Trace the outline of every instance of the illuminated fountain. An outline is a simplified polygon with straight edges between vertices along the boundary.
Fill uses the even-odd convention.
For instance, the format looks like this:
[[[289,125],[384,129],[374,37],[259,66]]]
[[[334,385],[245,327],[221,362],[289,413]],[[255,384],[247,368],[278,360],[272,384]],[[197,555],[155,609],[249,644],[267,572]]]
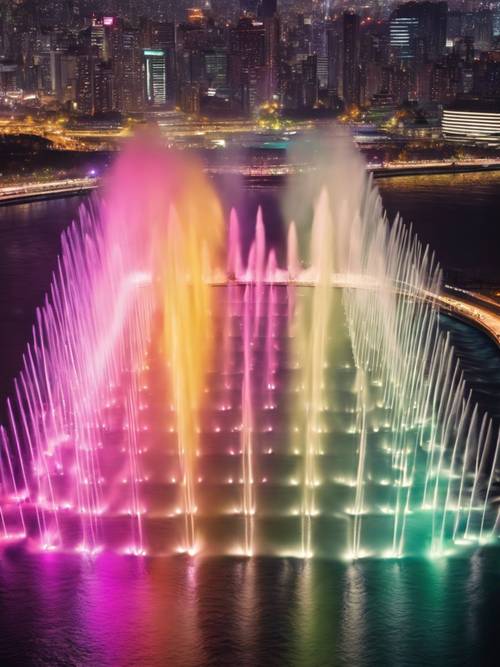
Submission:
[[[88,208],[63,236],[62,250],[50,291],[36,321],[1,436],[1,480],[0,530],[6,543],[25,539],[34,548],[95,552],[105,548],[133,554],[266,554],[344,558],[445,554],[496,540],[498,511],[494,503],[499,444],[498,427],[473,402],[448,337],[440,331],[436,300],[442,280],[438,262],[399,219],[389,226],[360,157],[340,141],[336,159],[316,177],[321,188],[305,184],[299,194],[314,209],[307,223],[289,223],[287,252],[268,247],[262,211],[258,211],[253,242],[245,248],[236,211],[231,211],[226,252],[223,212],[215,192],[199,168],[153,146],[134,144],[118,162],[100,206]]]

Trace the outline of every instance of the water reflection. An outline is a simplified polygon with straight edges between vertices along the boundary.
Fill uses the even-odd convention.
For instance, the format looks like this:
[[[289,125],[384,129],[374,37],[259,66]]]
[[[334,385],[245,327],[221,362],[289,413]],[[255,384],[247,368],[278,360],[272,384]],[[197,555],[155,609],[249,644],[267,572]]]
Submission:
[[[284,559],[140,559],[104,554],[93,560],[58,554],[33,555],[18,549],[4,554],[0,562],[0,664],[123,666],[134,665],[218,665],[289,665],[303,667],[310,665],[385,665],[492,664],[498,648],[495,616],[500,600],[499,549],[490,549],[467,560],[360,561],[352,564]]]

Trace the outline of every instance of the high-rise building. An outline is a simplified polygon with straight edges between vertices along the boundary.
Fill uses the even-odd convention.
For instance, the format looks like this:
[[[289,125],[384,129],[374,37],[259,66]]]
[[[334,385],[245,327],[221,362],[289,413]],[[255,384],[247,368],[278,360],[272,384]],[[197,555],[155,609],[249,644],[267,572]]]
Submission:
[[[412,59],[416,57],[419,32],[419,19],[415,16],[392,16],[390,23],[390,42],[391,46],[397,53],[399,57],[404,60],[408,59]]]
[[[318,95],[319,91],[317,65],[317,55],[310,55],[302,64],[303,90],[303,106],[307,109],[311,109],[315,107],[318,101]]]
[[[100,59],[104,61],[108,60],[110,56],[109,33],[109,28],[112,27],[114,19],[110,17],[97,17],[93,16],[90,29],[90,46]]]
[[[415,2],[411,1],[399,6],[393,12],[390,19],[390,39],[391,45],[401,59],[437,60],[444,54],[446,43],[447,19],[447,2]]]
[[[317,56],[317,75],[319,88],[322,90],[328,90],[328,56]]]
[[[475,96],[482,100],[500,100],[500,57],[496,54],[492,52],[491,54],[482,53],[479,61],[474,61],[474,74],[473,91]]]
[[[352,12],[345,12],[343,15],[343,85],[342,96],[344,101],[347,106],[360,103],[360,16]]]
[[[111,63],[102,61],[95,64],[94,79],[94,114],[103,114],[113,111],[114,78]]]
[[[332,96],[341,97],[343,89],[343,75],[342,60],[343,56],[342,49],[342,20],[337,20],[327,31],[327,47],[328,69],[328,88],[329,92]]]
[[[110,64],[100,60],[94,52],[89,54],[80,54],[77,59],[76,101],[77,103],[77,109],[80,113],[88,115],[95,115],[103,113],[107,113],[113,110],[113,72]]]
[[[125,113],[137,111],[142,107],[143,96],[142,91],[142,53],[139,46],[139,31],[120,19],[116,19],[113,26],[111,45],[111,54],[114,78],[115,79],[113,109]]]
[[[476,48],[482,51],[487,51],[492,47],[493,41],[493,14],[489,9],[474,13],[474,43]]]
[[[228,77],[229,73],[228,60],[228,55],[225,49],[212,49],[204,52],[204,58],[205,80],[208,87],[215,89],[228,87]]]
[[[463,20],[463,13],[459,11],[453,11],[448,13],[447,20],[446,47],[452,47],[454,42],[462,37],[464,33],[463,30],[464,25]]]
[[[14,54],[12,47],[13,45],[13,21],[14,23],[13,7],[11,3],[1,2],[0,5],[0,57],[8,58],[13,56]]]
[[[434,63],[432,68],[430,98],[434,102],[444,102],[448,103],[453,101],[456,97],[457,93],[457,82],[451,75],[450,67],[444,63]]]
[[[177,31],[178,77],[178,86],[181,88],[187,85],[196,84],[193,90],[197,90],[203,79],[203,51],[208,48],[208,35],[207,24],[202,14],[199,18],[193,18],[179,25]]]
[[[144,48],[158,49],[164,51],[165,55],[166,77],[166,104],[171,106],[175,103],[177,74],[176,69],[176,41],[175,24],[171,22],[151,22],[150,40],[148,44],[144,44]]]
[[[61,51],[53,50],[50,55],[51,74],[52,86],[52,93],[57,100],[63,103],[75,100],[76,94],[77,59],[75,55]]]
[[[277,16],[273,15],[264,19],[265,39],[265,73],[266,79],[265,86],[266,86],[265,95],[269,101],[278,93],[278,87],[280,36],[280,24]]]
[[[36,79],[35,88],[38,93],[50,95],[52,91],[51,64],[51,58],[52,44],[51,33],[44,30],[37,30],[35,40],[33,57],[36,70]]]
[[[366,63],[363,69],[364,70],[364,74],[361,87],[361,103],[366,105],[370,104],[373,97],[378,93],[379,93],[382,87],[382,66],[376,62],[371,61]]]
[[[0,94],[4,94],[17,91],[18,87],[19,69],[16,63],[7,61],[0,61]]]
[[[144,61],[144,91],[145,101],[148,106],[155,107],[164,107],[167,102],[167,78],[166,55],[164,51],[159,49],[146,49],[143,51]]]
[[[76,102],[78,113],[92,115],[94,107],[93,100],[93,77],[95,56],[87,52],[81,52],[77,58]]]
[[[266,31],[264,23],[250,18],[242,18],[232,33],[232,84],[235,90],[237,99],[244,113],[253,113],[256,109],[267,97],[266,56]]]
[[[500,3],[498,3],[492,14],[492,29],[493,37],[496,38],[500,37]]]

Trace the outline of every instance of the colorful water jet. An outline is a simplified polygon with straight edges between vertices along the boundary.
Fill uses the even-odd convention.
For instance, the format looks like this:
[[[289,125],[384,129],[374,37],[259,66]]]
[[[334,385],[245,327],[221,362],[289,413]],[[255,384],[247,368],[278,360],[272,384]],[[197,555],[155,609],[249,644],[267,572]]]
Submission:
[[[117,163],[101,203],[88,208],[63,236],[62,250],[49,294],[39,311],[1,436],[1,529],[5,542],[22,539],[37,548],[96,552],[104,548],[135,554],[205,553],[264,554],[350,558],[452,553],[496,540],[498,513],[495,503],[499,442],[498,426],[474,404],[449,339],[440,330],[437,303],[442,276],[436,259],[400,220],[388,224],[379,197],[353,148],[340,140],[333,161],[316,176],[321,187],[303,188],[313,212],[307,225],[289,223],[287,249],[268,247],[262,211],[258,211],[253,242],[245,248],[236,210],[230,213],[225,249],[223,213],[217,195],[200,168],[149,143],[132,145]]]

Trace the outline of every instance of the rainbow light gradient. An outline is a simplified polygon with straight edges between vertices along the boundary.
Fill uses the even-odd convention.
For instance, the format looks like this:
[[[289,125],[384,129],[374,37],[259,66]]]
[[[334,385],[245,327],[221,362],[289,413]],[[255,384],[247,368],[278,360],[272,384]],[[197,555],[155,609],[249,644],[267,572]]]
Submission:
[[[450,341],[440,330],[437,303],[442,276],[437,260],[399,219],[390,226],[359,154],[343,139],[328,166],[318,172],[315,193],[306,183],[301,194],[312,210],[308,224],[289,224],[287,249],[268,247],[262,210],[258,210],[252,242],[246,247],[236,210],[226,220],[217,194],[199,166],[144,139],[134,141],[117,161],[101,200],[83,209],[79,218],[65,233],[50,291],[38,312],[14,394],[8,402],[8,423],[1,429],[0,536],[4,544],[24,539],[28,548],[96,553],[104,549],[136,555],[217,554],[344,558],[448,555],[497,540],[498,510],[493,503],[500,437],[495,423],[474,404]]]

